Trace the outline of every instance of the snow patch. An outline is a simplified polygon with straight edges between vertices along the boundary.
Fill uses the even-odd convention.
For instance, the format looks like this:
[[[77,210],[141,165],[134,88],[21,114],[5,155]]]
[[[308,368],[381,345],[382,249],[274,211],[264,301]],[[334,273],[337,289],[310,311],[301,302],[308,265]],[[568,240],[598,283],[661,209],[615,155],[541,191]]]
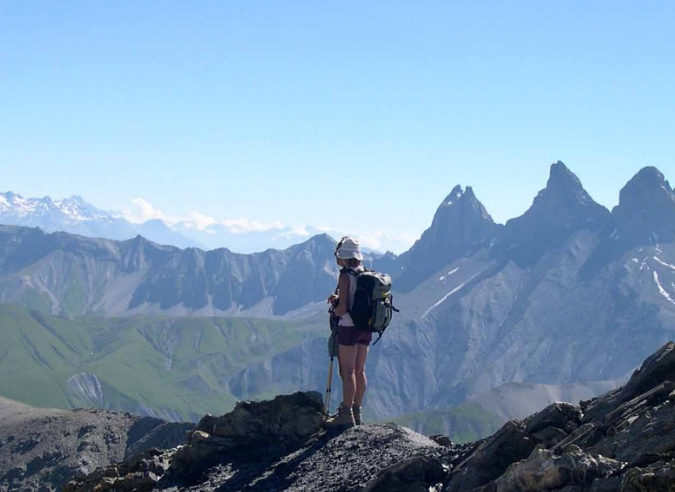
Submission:
[[[458,267],[456,268],[454,268],[454,269],[447,272],[447,276],[450,276],[456,273],[460,268]],[[443,281],[447,279],[446,275],[443,275],[439,277],[439,281]]]
[[[433,305],[422,314],[421,318],[425,318],[432,310],[440,305],[451,296],[463,288],[466,284],[477,276],[483,272],[478,272],[465,281],[463,282],[452,290]]]
[[[653,259],[660,264],[674,271],[675,271],[675,265],[669,264],[665,262],[658,258],[659,257],[654,256]]]
[[[675,300],[673,300],[668,292],[664,289],[659,280],[658,274],[655,270],[653,273],[654,279],[656,283],[659,290],[660,294],[664,297],[670,302],[675,305]]]
[[[463,196],[463,192],[462,191],[458,191],[454,194],[454,198],[452,198],[444,204],[450,206],[454,204],[456,199],[457,200],[459,199]]]

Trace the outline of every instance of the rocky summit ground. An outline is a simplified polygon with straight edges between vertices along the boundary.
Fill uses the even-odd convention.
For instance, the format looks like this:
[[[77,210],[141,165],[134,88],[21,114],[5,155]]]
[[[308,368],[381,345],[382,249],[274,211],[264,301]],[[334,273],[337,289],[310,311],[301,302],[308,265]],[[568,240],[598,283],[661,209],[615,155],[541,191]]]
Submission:
[[[219,417],[205,416],[184,446],[166,451],[151,450],[129,461],[100,469],[90,475],[72,480],[64,487],[70,492],[114,490],[121,491],[283,491],[445,491],[519,492],[550,490],[570,492],[619,490],[626,492],[675,490],[675,344],[669,342],[644,362],[626,385],[595,399],[580,404],[556,403],[524,420],[511,420],[491,437],[479,442],[458,446],[439,436],[428,438],[393,424],[362,425],[340,433],[328,432],[324,429],[323,406],[319,393],[298,393],[263,402],[240,402],[233,412]]]
[[[67,410],[36,408],[0,397],[0,492],[10,491],[39,492],[62,490],[62,486],[67,480],[90,473],[98,468],[130,458],[148,449],[157,447],[170,448],[186,442],[186,433],[195,425],[170,423],[158,419],[102,410]]]

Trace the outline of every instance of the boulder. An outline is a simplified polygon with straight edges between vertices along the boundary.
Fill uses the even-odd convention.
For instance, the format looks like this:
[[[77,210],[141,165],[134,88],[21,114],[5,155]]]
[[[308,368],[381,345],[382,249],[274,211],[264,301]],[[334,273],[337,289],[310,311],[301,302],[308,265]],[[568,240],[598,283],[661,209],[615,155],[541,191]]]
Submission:
[[[221,439],[232,447],[249,447],[253,444],[281,443],[291,447],[302,443],[322,429],[325,418],[324,407],[321,395],[317,392],[297,392],[291,395],[281,395],[269,401],[252,402],[246,401],[237,403],[233,411],[220,417],[204,416],[197,426],[197,430]]]
[[[597,478],[606,478],[618,473],[625,464],[599,455],[591,455],[572,445],[562,455],[557,455],[552,451],[539,447],[526,459],[510,466],[502,476],[489,484],[476,490],[482,492],[536,492],[546,490],[555,490],[570,485],[576,484],[589,485]]]
[[[629,470],[625,473],[622,479],[621,488],[621,492],[641,492],[645,491],[656,492],[671,492],[675,491],[675,464],[672,460],[668,463],[661,461],[644,468],[635,467]]]
[[[441,463],[436,459],[423,456],[419,456],[401,462],[386,469],[374,480],[369,483],[363,490],[363,492],[428,492],[430,488],[438,484],[443,481],[446,475],[446,471]]]
[[[508,422],[494,435],[477,448],[469,457],[454,470],[444,492],[457,492],[469,490],[486,484],[502,475],[512,463],[527,458],[534,449],[536,445],[535,439],[529,436],[525,423],[513,420]]]

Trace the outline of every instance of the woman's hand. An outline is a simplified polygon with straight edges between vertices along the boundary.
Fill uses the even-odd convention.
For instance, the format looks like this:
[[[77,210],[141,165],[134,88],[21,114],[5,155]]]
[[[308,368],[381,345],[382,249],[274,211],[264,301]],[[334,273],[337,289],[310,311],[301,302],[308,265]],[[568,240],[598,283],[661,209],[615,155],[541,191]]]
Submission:
[[[327,299],[327,303],[334,305],[337,301],[339,297],[337,294],[331,294]]]

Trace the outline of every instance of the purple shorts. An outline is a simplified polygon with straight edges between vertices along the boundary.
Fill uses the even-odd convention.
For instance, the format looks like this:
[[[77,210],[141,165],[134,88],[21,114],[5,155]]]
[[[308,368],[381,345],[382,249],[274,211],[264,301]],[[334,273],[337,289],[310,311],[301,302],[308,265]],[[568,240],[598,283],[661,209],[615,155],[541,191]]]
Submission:
[[[339,345],[353,346],[357,344],[369,346],[372,340],[372,332],[365,331],[356,329],[352,326],[338,326],[337,341]]]

